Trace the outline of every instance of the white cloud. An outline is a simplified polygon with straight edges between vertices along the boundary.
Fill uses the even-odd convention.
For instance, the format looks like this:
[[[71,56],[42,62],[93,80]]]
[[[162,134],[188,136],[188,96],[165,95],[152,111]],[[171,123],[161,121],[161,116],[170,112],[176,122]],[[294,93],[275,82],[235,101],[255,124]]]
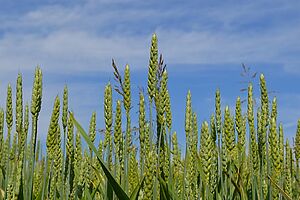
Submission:
[[[283,67],[286,72],[294,74],[300,74],[300,62],[291,62],[289,63],[285,63]]]
[[[32,69],[38,64],[42,65],[47,71],[54,71],[67,72],[71,70],[72,72],[97,70],[98,71],[104,71],[111,70],[110,64],[113,57],[122,63],[143,63],[142,59],[147,60],[147,46],[145,38],[124,38],[116,37],[108,38],[100,37],[84,32],[69,32],[64,31],[60,32],[54,32],[46,36],[38,36],[30,35],[20,36],[12,35],[4,37],[0,42],[0,68],[5,69],[16,69],[20,68],[24,70]],[[133,70],[138,66],[132,65]]]
[[[225,28],[219,32],[206,26],[203,22],[197,25],[197,19],[190,19],[193,25],[201,27],[202,23],[205,30],[197,29],[189,31],[177,29],[175,23],[173,28],[166,28],[160,24],[160,19],[167,21],[177,14],[186,15],[188,11],[179,8],[158,12],[152,7],[138,6],[122,10],[122,15],[120,15],[120,7],[101,1],[91,1],[87,3],[68,7],[59,5],[46,6],[26,13],[17,19],[2,20],[5,28],[14,30],[9,32],[4,31],[3,35],[0,39],[0,69],[32,69],[39,63],[51,72],[59,70],[62,72],[88,70],[106,71],[110,69],[110,61],[113,56],[122,63],[130,63],[134,69],[144,67],[147,63],[151,32],[155,30],[158,34],[160,51],[164,53],[166,62],[171,63],[194,64],[213,64],[251,62],[275,62],[284,64],[286,66],[299,60],[296,56],[292,57],[287,54],[291,51],[300,51],[298,37],[300,30],[299,26],[285,25],[284,29],[280,28],[282,22],[262,32],[247,34],[241,31],[230,31],[236,29],[234,21],[248,21],[252,18],[262,17],[264,10],[270,13],[293,8],[289,6],[264,8],[259,3],[245,4],[237,12],[228,6],[224,5],[224,9],[203,8],[201,15],[210,20],[220,21]],[[142,29],[147,27],[142,21],[150,18],[156,29],[139,35],[135,34],[127,34],[131,27],[123,28],[122,23],[134,26],[135,22]],[[107,28],[112,29],[108,35]],[[287,70],[296,68],[286,67]],[[106,34],[101,34],[102,29]],[[103,4],[108,7],[102,8]]]

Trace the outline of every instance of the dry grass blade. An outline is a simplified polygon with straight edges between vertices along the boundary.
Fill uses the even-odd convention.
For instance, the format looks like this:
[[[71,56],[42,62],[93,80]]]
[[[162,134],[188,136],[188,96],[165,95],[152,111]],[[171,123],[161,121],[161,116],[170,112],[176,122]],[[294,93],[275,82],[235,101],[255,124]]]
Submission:
[[[268,178],[271,182],[280,192],[285,198],[285,199],[290,200],[292,200],[292,198],[285,192],[284,191],[278,184],[274,182],[274,181],[270,176],[270,175],[267,176]]]
[[[118,88],[119,87],[115,85],[114,90],[119,94],[122,96],[124,96],[124,93]]]
[[[4,191],[1,187],[0,189],[0,199],[4,199],[5,192]]]
[[[164,72],[166,71],[166,64],[164,64],[164,60],[162,54],[160,54],[158,65],[157,73],[157,77],[158,83],[160,83]],[[160,88],[160,85],[158,85],[158,88]]]
[[[251,77],[251,78],[255,78],[257,76],[258,72],[255,72]]]
[[[229,172],[224,171],[226,172],[224,172],[234,186],[235,187],[235,191],[237,191],[239,195],[239,196],[241,199],[245,199],[246,195],[245,197],[244,192],[242,186],[241,188],[239,184],[235,182],[234,178],[227,173]]]
[[[112,60],[112,66],[114,70],[114,73],[113,71],[115,78],[115,79],[119,84],[121,88],[121,89],[117,86],[115,84],[115,88],[114,88],[116,92],[123,96],[124,96],[124,88],[121,74],[120,74],[115,62],[113,58]]]

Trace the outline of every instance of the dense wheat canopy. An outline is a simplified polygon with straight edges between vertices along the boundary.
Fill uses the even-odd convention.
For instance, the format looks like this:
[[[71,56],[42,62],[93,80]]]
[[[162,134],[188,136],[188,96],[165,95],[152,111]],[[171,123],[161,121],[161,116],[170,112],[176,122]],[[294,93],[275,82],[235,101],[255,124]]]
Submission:
[[[280,96],[270,99],[267,77],[261,74],[259,88],[260,93],[259,106],[255,104],[253,93],[254,85],[250,82],[247,89],[247,100],[236,97],[235,107],[222,104],[222,90],[216,88],[214,107],[214,112],[208,117],[209,121],[200,121],[199,116],[203,113],[197,113],[194,104],[193,92],[200,92],[188,90],[186,94],[186,102],[182,102],[185,111],[181,125],[184,131],[180,133],[173,129],[172,95],[168,85],[169,76],[163,57],[159,54],[157,35],[153,34],[151,41],[148,71],[148,78],[145,82],[146,91],[139,90],[138,102],[134,102],[131,72],[128,64],[122,69],[113,61],[113,72],[116,82],[109,82],[101,91],[104,95],[102,106],[104,113],[90,112],[89,126],[84,128],[79,124],[77,112],[70,107],[72,100],[69,96],[69,87],[63,86],[63,97],[54,96],[46,140],[46,152],[43,151],[39,129],[39,116],[43,102],[43,78],[42,69],[38,66],[35,71],[30,105],[24,101],[22,74],[18,74],[15,88],[7,85],[6,106],[0,110],[0,200],[5,199],[122,199],[147,199],[151,200],[178,199],[235,199],[239,200],[252,199],[300,199],[300,118],[293,142],[286,138],[277,102]],[[99,115],[103,116],[104,129],[96,122]],[[179,137],[185,137],[185,144],[179,145]],[[132,112],[133,105],[138,105],[138,112]],[[100,137],[101,132],[105,137]]]

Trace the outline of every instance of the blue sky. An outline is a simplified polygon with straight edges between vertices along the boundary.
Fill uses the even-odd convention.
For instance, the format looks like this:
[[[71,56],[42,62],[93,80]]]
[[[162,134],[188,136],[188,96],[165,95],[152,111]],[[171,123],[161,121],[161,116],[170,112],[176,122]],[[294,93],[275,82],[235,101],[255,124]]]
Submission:
[[[192,93],[193,106],[198,115],[199,121],[208,120],[214,109],[214,93],[217,88],[221,89],[223,106],[228,105],[233,108],[237,95],[245,99],[245,94],[239,91],[246,85],[241,83],[244,79],[239,75],[242,71],[241,62],[251,67],[251,71],[265,74],[269,90],[275,90],[271,97],[278,96],[279,121],[283,122],[286,135],[290,138],[295,134],[297,120],[300,116],[300,88],[298,87],[300,78],[300,12],[300,1],[284,1],[239,1],[173,1],[101,0],[78,1],[38,0],[28,0],[26,1],[1,1],[0,14],[0,88],[0,104],[4,106],[7,83],[11,83],[14,87],[18,71],[23,74],[24,83],[25,101],[29,103],[34,70],[37,64],[42,66],[44,77],[44,88],[43,105],[40,121],[40,137],[45,139],[53,102],[56,95],[62,96],[62,91],[65,84],[69,85],[70,95],[70,106],[75,112],[81,122],[87,127],[91,112],[97,111],[98,128],[103,128],[103,88],[108,81],[114,82],[110,60],[114,58],[121,70],[127,63],[130,64],[133,83],[132,87],[134,96],[132,114],[138,110],[136,97],[140,87],[146,87],[147,70],[151,35],[155,32],[158,36],[159,50],[164,56],[169,75],[169,84],[174,122],[174,128],[184,142],[184,119],[185,97],[189,88]],[[258,98],[258,79],[255,79],[255,94]]]

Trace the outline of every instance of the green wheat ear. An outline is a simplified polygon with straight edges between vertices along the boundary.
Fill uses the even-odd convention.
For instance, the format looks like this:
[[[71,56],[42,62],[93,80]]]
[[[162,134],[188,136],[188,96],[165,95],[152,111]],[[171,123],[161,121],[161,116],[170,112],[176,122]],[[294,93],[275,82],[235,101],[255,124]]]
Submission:
[[[35,68],[35,74],[32,92],[31,106],[32,122],[32,134],[31,138],[33,146],[33,154],[35,154],[35,150],[37,137],[37,123],[39,114],[41,109],[42,99],[42,72],[39,66]]]
[[[212,139],[215,143],[216,141],[217,137],[216,133],[217,135],[216,126],[216,122],[215,115],[213,114],[211,114],[210,121],[210,133],[212,137]]]
[[[280,122],[278,130],[279,134],[279,149],[280,157],[279,155],[280,161],[280,171],[284,171],[284,134],[282,122],[281,124]]]
[[[274,118],[276,123],[277,121],[277,101],[276,97],[274,97],[272,102],[272,106],[271,117],[270,115],[271,119]]]
[[[2,161],[4,150],[4,133],[3,135],[4,127],[4,111],[1,107],[0,112],[0,166],[3,167],[2,165]]]
[[[68,89],[66,85],[64,86],[63,97],[63,101],[62,116],[62,123],[64,131],[65,132],[67,127],[68,117]]]
[[[263,164],[266,165],[266,138],[268,122],[269,114],[268,98],[268,94],[266,86],[266,82],[263,74],[261,74],[260,79],[261,100],[261,122],[260,127],[261,131],[259,133],[259,144],[261,156],[262,161],[263,159]]]
[[[248,95],[247,114],[249,128],[250,140],[249,142],[251,144],[249,145],[250,151],[250,159],[253,170],[252,172],[257,172],[258,166],[258,155],[257,148],[258,148],[256,140],[256,135],[254,121],[253,102],[253,88],[251,82],[248,87]]]
[[[263,74],[261,74],[260,77],[260,82],[261,102],[261,112],[258,127],[259,127],[258,132],[258,142],[259,152],[261,163],[262,170],[261,171],[261,179],[265,180],[267,173],[267,165],[268,161],[267,156],[267,130],[269,123],[269,100],[268,95],[265,78]],[[267,195],[268,190],[266,180],[262,182],[263,186],[263,194],[265,198]]]
[[[26,140],[25,139],[23,133],[23,97],[22,79],[22,78],[21,74],[18,74],[16,89],[16,131],[18,135],[19,146],[20,150],[22,146],[21,142]]]
[[[39,66],[35,68],[35,74],[33,86],[32,93],[31,110],[32,115],[37,118],[41,109],[42,97],[42,72]]]
[[[58,137],[57,135],[59,128],[58,122],[59,118],[60,105],[60,101],[58,96],[56,96],[51,118],[50,124],[48,130],[47,141],[46,143],[47,147],[47,151],[50,159],[54,159],[55,158],[56,148],[58,141]]]
[[[296,134],[295,143],[295,156],[297,160],[298,163],[300,159],[300,118],[298,121]]]
[[[153,34],[152,36],[150,52],[149,66],[148,71],[148,92],[150,99],[153,99],[155,95],[157,80],[156,76],[158,68],[158,51],[157,42],[157,38],[156,34]]]
[[[227,105],[225,108],[224,126],[225,146],[226,145],[227,156],[230,156],[230,160],[231,159],[235,158],[234,151],[233,153],[235,146],[235,133],[233,128],[234,126],[232,117],[230,113],[229,107]]]
[[[141,163],[143,163],[146,155],[145,149],[146,151],[145,142],[146,127],[145,110],[145,100],[142,92],[140,92],[139,99],[139,131],[140,149],[140,153]]]
[[[30,109],[32,117],[32,123],[31,142],[30,146],[31,148],[32,162],[30,167],[32,172],[33,173],[34,173],[35,165],[35,157],[38,157],[39,153],[36,150],[36,145],[38,129],[38,117],[41,109],[42,99],[42,72],[39,66],[37,66],[35,70],[35,74],[34,79],[32,91],[31,105]],[[31,189],[28,199],[32,198],[32,193],[34,189],[37,187],[33,184],[35,184],[31,178],[30,185]],[[26,114],[24,115],[27,115],[27,111]]]
[[[25,147],[27,139],[27,137],[29,126],[29,106],[27,103],[25,106],[24,120],[23,125],[23,134],[22,132],[23,141],[20,142],[22,148],[21,151],[23,152],[25,151]]]
[[[216,123],[216,129],[218,136],[218,138],[220,138],[222,125],[222,121],[221,104],[221,97],[219,88],[216,92],[215,97],[215,107]]]
[[[143,199],[148,200],[152,200],[153,198],[153,192],[155,179],[155,175],[156,155],[153,151],[150,151],[148,155],[147,154],[145,169],[145,177],[143,189],[144,194]]]
[[[105,128],[105,135],[104,150],[110,143],[110,137],[112,125],[112,93],[112,89],[110,84],[109,84],[105,87],[104,102],[104,110]]]
[[[166,105],[165,109],[166,115],[166,124],[169,131],[170,133],[172,129],[172,115],[171,108],[170,95],[168,90],[166,90],[166,100],[165,105],[166,103],[165,107]]]
[[[65,174],[65,182],[67,177],[67,176],[69,172],[68,171],[70,168],[70,179],[69,183],[71,188],[73,184],[73,180],[70,180],[74,177],[72,177],[72,173],[74,161],[74,125],[71,117],[68,118],[67,127],[67,134],[66,151],[66,157]],[[70,189],[70,193],[72,190],[73,189]]]
[[[235,123],[236,129],[238,136],[238,146],[239,152],[245,152],[246,133],[246,131],[244,129],[244,117],[242,115],[241,105],[241,101],[240,97],[238,97],[236,102],[235,119]]]
[[[90,138],[93,143],[94,143],[96,136],[96,112],[93,112],[90,120],[89,133]],[[92,150],[90,147],[90,153],[92,158]]]
[[[278,184],[279,184],[279,179],[281,167],[280,162],[279,141],[278,134],[276,129],[276,125],[275,118],[272,118],[271,121],[270,134],[269,136],[270,140],[271,160],[271,168],[273,181]],[[279,199],[279,193],[277,188],[273,187],[272,189],[272,193],[273,199]]]
[[[5,124],[4,123],[4,112],[3,108],[0,108],[0,135],[3,134],[3,130],[1,129],[3,129]]]
[[[187,96],[186,101],[186,105],[185,120],[185,127],[186,137],[188,138],[189,136],[190,130],[191,132],[192,116],[192,110],[191,97],[191,93],[189,90]]]
[[[210,133],[209,132],[208,122],[207,124],[206,120],[203,124],[202,122],[201,131],[201,137],[200,142],[201,140],[200,150],[200,154],[202,167],[204,174],[204,184],[207,185],[210,183],[211,170],[212,164],[213,148],[213,141]]]
[[[127,113],[128,113],[131,107],[131,91],[130,76],[130,72],[129,65],[126,65],[125,69],[124,86],[124,107]]]
[[[130,156],[129,163],[129,177],[128,175],[129,183],[129,193],[131,193],[134,189],[138,183],[139,182],[138,165],[136,158],[136,150],[134,147],[131,154],[128,155]]]
[[[78,171],[79,170],[81,161],[82,161],[82,152],[81,137],[80,133],[78,131],[76,132],[75,143],[74,159],[74,169],[75,167]],[[75,174],[76,177],[79,174]]]
[[[7,88],[7,92],[6,107],[6,120],[9,136],[10,134],[10,132],[12,128],[13,122],[13,113],[12,96],[12,89],[10,83]]]
[[[291,154],[291,150],[288,139],[286,141],[286,146],[285,150],[286,154],[285,160],[285,164],[284,173],[285,171],[284,191],[290,196],[292,196],[292,178],[291,167],[292,163],[290,161],[292,156]]]

